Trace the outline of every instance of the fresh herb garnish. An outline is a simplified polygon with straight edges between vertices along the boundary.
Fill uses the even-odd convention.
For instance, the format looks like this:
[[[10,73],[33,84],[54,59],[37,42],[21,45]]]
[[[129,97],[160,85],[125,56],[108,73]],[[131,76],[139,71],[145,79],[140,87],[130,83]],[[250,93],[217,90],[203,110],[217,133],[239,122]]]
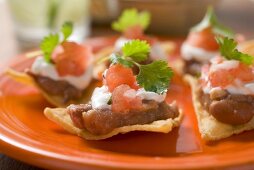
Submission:
[[[49,35],[43,39],[43,41],[41,43],[40,47],[43,53],[44,57],[44,59],[46,62],[50,62],[51,60],[51,55],[56,46],[58,45],[59,41],[59,35],[57,34],[51,34]]]
[[[173,76],[173,72],[172,69],[169,68],[167,63],[166,61],[158,60],[159,61],[154,61],[153,63],[145,65],[140,65],[140,71],[137,77],[137,81],[140,86],[144,87],[145,90],[151,91],[155,92],[159,94],[162,94],[166,92],[170,82],[171,77]]]
[[[150,47],[147,43],[146,41],[134,40],[125,44],[122,49],[123,54],[122,55],[118,54],[112,54],[111,57],[111,62],[114,64],[119,63],[117,64],[121,64],[126,67],[133,67],[135,64],[139,69],[139,73],[137,76],[137,83],[147,91],[150,91],[155,92],[159,94],[162,94],[166,92],[168,88],[171,79],[173,75],[173,73],[172,69],[168,66],[167,62],[159,60],[146,65],[139,64],[139,62],[141,62],[147,60],[150,49]]]
[[[58,45],[67,40],[71,34],[73,29],[73,27],[72,23],[68,22],[66,22],[62,27],[60,33],[52,34],[51,34],[45,37],[44,38],[41,43],[40,46],[42,52],[44,56],[45,61],[50,63],[51,61],[51,57],[52,53],[56,47]],[[62,36],[62,40],[61,38]]]
[[[220,23],[219,22],[216,16],[212,7],[210,5],[207,10],[206,14],[202,21],[197,25],[192,28],[191,31],[199,32],[209,27],[211,27],[212,30],[215,34],[229,37],[233,37],[233,33],[232,30],[224,26]]]
[[[138,62],[141,62],[146,60],[150,51],[150,46],[146,41],[138,40],[132,40],[132,41],[125,43],[121,51],[122,51],[122,55],[114,54],[111,55],[111,62],[114,63],[119,63],[127,67],[133,67],[134,64],[138,64]]]
[[[134,66],[133,62],[126,59],[124,59],[124,57],[120,55],[114,54],[113,53],[110,57],[111,63],[116,64],[118,63],[126,67],[129,67],[130,68]]]
[[[73,28],[73,24],[70,22],[65,22],[62,27],[61,30],[62,35],[63,33],[64,39],[64,40],[68,39],[68,37],[72,34]]]
[[[148,55],[150,51],[150,46],[146,41],[134,40],[130,42],[128,42],[123,46],[122,50],[124,57],[130,57],[136,62],[140,62],[146,60]]]
[[[216,40],[219,45],[220,52],[222,56],[229,60],[237,60],[245,64],[249,65],[253,64],[253,61],[254,57],[250,55],[242,53],[243,52],[238,51],[236,47],[237,47],[237,43],[232,39],[227,37],[223,38],[221,37],[216,37]]]
[[[138,13],[137,9],[126,9],[121,15],[117,21],[113,22],[112,27],[115,30],[120,32],[124,32],[127,29],[132,26],[134,26],[138,25],[142,27],[144,31],[147,28],[150,23],[150,13],[148,12],[142,12]]]

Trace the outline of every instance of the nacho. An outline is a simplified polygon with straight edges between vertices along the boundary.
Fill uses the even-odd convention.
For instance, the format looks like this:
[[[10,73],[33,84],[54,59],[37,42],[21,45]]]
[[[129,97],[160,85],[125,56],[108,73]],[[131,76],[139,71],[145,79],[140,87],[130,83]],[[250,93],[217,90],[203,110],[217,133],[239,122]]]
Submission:
[[[198,95],[198,89],[200,85],[198,84],[198,80],[191,76],[185,76],[185,80],[191,85],[192,93],[192,98],[195,111],[198,122],[199,132],[200,130],[201,136],[202,138],[207,141],[212,141],[222,139],[233,135],[234,134],[238,134],[244,131],[254,129],[254,117],[247,123],[246,124],[238,125],[233,125],[227,124],[220,122],[217,120],[203,108],[199,100]]]
[[[56,106],[62,107],[67,106],[72,103],[82,102],[84,98],[84,94],[87,88],[92,80],[92,75],[93,65],[92,67],[93,55],[92,50],[90,46],[76,43],[77,42],[68,41],[68,39],[72,33],[73,27],[72,23],[68,22],[63,24],[60,32],[48,35],[44,37],[40,45],[40,50],[27,54],[27,57],[36,57],[31,66],[23,72],[18,72],[9,68],[5,73],[12,78],[17,81],[27,85],[32,85],[36,87],[50,103]]]
[[[126,48],[122,55],[110,55],[116,58],[111,59],[112,63],[106,72],[103,73],[103,86],[95,88],[93,94],[89,103],[85,104],[73,104],[64,109],[52,109],[46,108],[44,112],[47,118],[62,126],[70,132],[89,140],[98,140],[108,138],[115,135],[132,131],[146,131],[166,133],[170,132],[173,127],[179,126],[180,122],[182,119],[182,113],[175,102],[169,105],[166,101],[167,92],[173,73],[167,62],[161,60],[155,61],[149,64],[138,64],[134,61],[146,61],[149,55],[149,46],[146,41],[134,40],[129,43],[125,44],[123,48]],[[132,69],[134,66],[134,62],[139,69],[138,75],[136,76]]]
[[[26,85],[30,85],[35,87],[38,89],[48,102],[55,106],[60,107],[65,107],[73,103],[81,103],[89,100],[88,98],[90,97],[89,92],[92,91],[92,86],[89,86],[83,93],[82,97],[76,100],[71,100],[67,102],[64,102],[62,97],[60,96],[48,94],[47,92],[43,90],[37,82],[31,76],[24,72],[19,72],[12,69],[7,69],[5,73],[5,74],[9,76],[14,80],[18,82],[22,83]]]

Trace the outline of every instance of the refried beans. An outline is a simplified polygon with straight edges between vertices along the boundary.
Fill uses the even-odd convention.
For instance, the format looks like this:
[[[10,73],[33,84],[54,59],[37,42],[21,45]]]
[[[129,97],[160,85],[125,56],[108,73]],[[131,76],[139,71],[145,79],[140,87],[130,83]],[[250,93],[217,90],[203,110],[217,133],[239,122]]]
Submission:
[[[213,97],[212,99],[210,94],[205,94],[201,88],[199,90],[199,99],[204,109],[208,111],[214,118],[223,123],[229,124],[232,125],[239,125],[244,124],[250,121],[254,115],[254,96],[248,95],[229,94],[226,90],[222,90],[220,91],[221,95],[217,95],[217,97]]]
[[[133,110],[127,113],[115,113],[108,109],[92,109],[91,104],[74,105],[70,105],[67,109],[67,111],[71,118],[75,126],[79,128],[84,129],[95,135],[101,135],[106,134],[110,132],[114,129],[120,127],[131,125],[134,125],[141,124],[139,125],[148,124],[158,120],[165,120],[171,118],[176,118],[179,114],[178,108],[175,105],[169,106],[166,102],[158,103],[152,100],[143,100],[143,109],[138,111]]]
[[[63,99],[63,104],[65,104],[69,102],[71,100],[79,99],[82,96],[83,92],[82,90],[78,89],[66,81],[62,80],[57,81],[44,76],[37,75],[32,73],[33,72],[28,71],[27,74],[29,74],[34,80],[38,85],[39,87],[49,94],[54,96],[58,96]]]

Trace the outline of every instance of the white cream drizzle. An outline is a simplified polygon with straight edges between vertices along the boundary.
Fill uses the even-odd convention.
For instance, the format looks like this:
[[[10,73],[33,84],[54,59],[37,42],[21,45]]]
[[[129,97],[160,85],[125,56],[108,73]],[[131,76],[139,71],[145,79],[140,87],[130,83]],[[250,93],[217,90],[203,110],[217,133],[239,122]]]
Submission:
[[[91,98],[92,106],[93,108],[102,109],[111,109],[111,105],[108,104],[109,101],[112,95],[112,93],[110,93],[107,86],[105,84],[104,86],[95,88],[95,89]],[[142,87],[141,89],[138,89],[137,91],[133,89],[127,90],[123,95],[129,98],[132,98],[139,97],[143,100],[153,100],[159,103],[163,102],[164,101],[166,97],[166,93],[162,94],[161,95],[154,92],[145,91]]]
[[[239,61],[235,60],[226,60],[221,63],[216,64],[212,64],[210,68],[210,73],[213,72],[214,72],[218,70],[223,70],[221,69],[226,70],[228,70],[236,68],[239,66]]]
[[[181,54],[184,59],[189,60],[194,59],[201,62],[207,62],[212,58],[217,55],[218,55],[218,54],[217,50],[216,52],[207,51],[201,48],[198,48],[191,45],[185,42],[182,45],[181,50]]]
[[[59,76],[57,71],[54,65],[45,61],[43,57],[42,58],[41,56],[36,58],[31,68],[31,72],[37,75],[45,76],[54,80],[62,80],[66,81],[77,88],[82,90],[86,88],[89,84],[92,78],[92,65],[89,66],[83,74],[84,75],[78,76]]]

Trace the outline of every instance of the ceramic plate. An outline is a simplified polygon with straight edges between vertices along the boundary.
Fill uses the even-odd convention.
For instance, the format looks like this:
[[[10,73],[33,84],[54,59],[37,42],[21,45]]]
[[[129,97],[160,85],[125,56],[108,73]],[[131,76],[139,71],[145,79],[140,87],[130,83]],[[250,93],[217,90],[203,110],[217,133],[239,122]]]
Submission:
[[[171,102],[174,98],[183,110],[185,115],[184,119],[180,127],[175,129],[170,133],[166,134],[143,132],[133,132],[122,135],[118,135],[109,139],[100,141],[87,141],[70,134],[57,125],[45,118],[43,114],[43,110],[46,106],[50,106],[43,98],[36,89],[18,83],[3,75],[0,76],[0,151],[12,157],[40,167],[52,169],[147,169],[199,169],[222,168],[238,168],[254,169],[254,131],[247,132],[216,142],[206,143],[201,140],[198,132],[197,125],[191,100],[190,88],[178,77],[175,77],[172,83],[170,91],[168,92],[167,101]],[[21,54],[11,66],[13,68],[21,71],[30,66],[33,59],[27,59]],[[95,39],[88,41],[98,49],[105,45],[111,44],[114,40],[105,38]],[[96,86],[95,82],[92,86]],[[88,96],[92,92],[88,92]]]

